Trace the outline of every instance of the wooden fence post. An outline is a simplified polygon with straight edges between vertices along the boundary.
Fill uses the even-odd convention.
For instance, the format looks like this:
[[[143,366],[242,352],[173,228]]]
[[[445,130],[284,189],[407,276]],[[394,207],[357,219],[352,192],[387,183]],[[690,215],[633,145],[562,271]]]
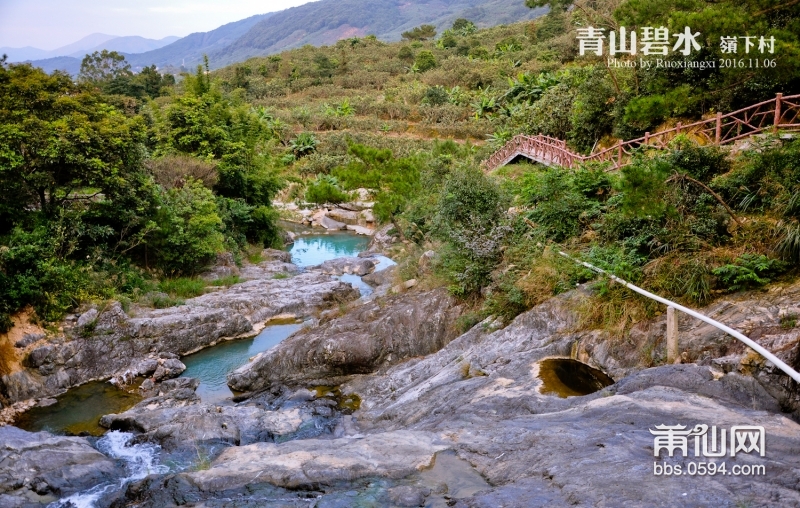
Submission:
[[[622,151],[622,140],[620,140],[618,144],[617,158],[617,162],[616,166],[618,169],[621,165]]]
[[[682,126],[682,122],[678,122],[676,126],[676,134],[680,134]]]
[[[722,113],[717,111],[716,118],[715,141],[715,145],[719,145],[721,141],[721,135],[722,117]]]
[[[647,145],[649,142],[650,132],[645,132],[644,141],[644,145]]]
[[[667,310],[666,323],[667,360],[668,364],[676,363],[679,359],[678,336],[678,323],[677,314],[674,307],[668,306]]]
[[[777,93],[776,98],[775,114],[774,118],[773,131],[776,132],[779,124],[780,124],[781,115],[781,111],[782,93]]]

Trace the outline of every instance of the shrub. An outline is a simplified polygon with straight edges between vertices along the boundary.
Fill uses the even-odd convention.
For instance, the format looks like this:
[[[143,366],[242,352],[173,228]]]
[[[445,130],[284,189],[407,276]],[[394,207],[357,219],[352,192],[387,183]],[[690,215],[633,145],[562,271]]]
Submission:
[[[432,52],[428,50],[422,50],[417,54],[415,59],[414,64],[420,72],[424,72],[436,67],[437,63],[435,58]]]
[[[403,61],[409,63],[413,62],[414,58],[414,54],[412,50],[409,46],[403,46],[399,49],[398,58]]]
[[[598,214],[600,210],[598,201],[589,199],[585,193],[577,191],[575,183],[575,175],[568,170],[558,167],[554,167],[541,171],[532,171],[523,176],[520,194],[525,204],[533,207],[528,216],[547,237],[558,242],[579,234],[583,225]],[[592,195],[592,187],[581,187],[587,194]]]
[[[507,200],[498,185],[477,168],[467,167],[453,171],[440,192],[434,222],[434,232],[446,242],[445,251],[442,255],[440,265],[446,278],[450,280],[450,290],[454,295],[465,296],[477,293],[491,283],[491,273],[499,260],[500,250],[505,236],[509,230],[502,222]]]
[[[450,98],[448,92],[444,87],[440,86],[434,86],[427,89],[424,96],[422,100],[423,104],[426,104],[434,106],[440,106],[449,103]]]
[[[222,233],[223,223],[219,215],[213,193],[196,181],[189,181],[185,186],[165,191],[161,197],[161,205],[156,217],[158,229],[147,243],[157,254],[159,263],[163,270],[168,274],[193,273],[199,269],[216,254],[222,251],[224,246],[224,237]]]
[[[307,186],[305,198],[308,202],[319,204],[323,204],[328,203],[332,204],[345,202],[349,199],[349,195],[341,190],[337,178],[327,175],[320,174]]]
[[[770,282],[771,278],[786,270],[787,264],[779,260],[769,258],[763,255],[749,254],[743,254],[734,260],[733,264],[727,264],[713,270],[713,274],[718,277],[727,291],[738,291],[762,286]]]

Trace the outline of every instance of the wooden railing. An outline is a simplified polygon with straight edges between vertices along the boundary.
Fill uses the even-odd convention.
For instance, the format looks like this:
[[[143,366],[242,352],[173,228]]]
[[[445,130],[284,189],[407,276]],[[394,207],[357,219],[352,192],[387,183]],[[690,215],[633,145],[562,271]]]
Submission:
[[[571,168],[576,164],[590,162],[612,162],[612,169],[618,169],[630,163],[634,151],[640,148],[665,149],[673,138],[680,134],[686,134],[704,145],[721,145],[769,130],[800,130],[800,95],[783,96],[780,92],[775,98],[726,114],[719,113],[714,117],[685,125],[679,123],[673,128],[652,134],[648,132],[642,137],[627,141],[621,141],[616,145],[585,156],[576,153],[567,148],[565,141],[540,134],[535,136],[519,135],[514,137],[483,163],[485,169],[492,170],[507,164],[519,155],[546,165],[558,165]]]

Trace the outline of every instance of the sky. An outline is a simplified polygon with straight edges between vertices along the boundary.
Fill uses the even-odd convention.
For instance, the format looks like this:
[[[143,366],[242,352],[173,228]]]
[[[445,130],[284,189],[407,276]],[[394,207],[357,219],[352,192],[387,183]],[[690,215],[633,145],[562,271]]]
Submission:
[[[167,36],[184,36],[194,32],[205,32],[225,24],[257,14],[278,11],[309,2],[309,0],[104,0],[100,2],[88,0],[0,0],[0,47],[19,47],[32,46],[40,49],[51,50],[74,42],[92,33],[101,33],[120,36],[137,35],[158,40]]]

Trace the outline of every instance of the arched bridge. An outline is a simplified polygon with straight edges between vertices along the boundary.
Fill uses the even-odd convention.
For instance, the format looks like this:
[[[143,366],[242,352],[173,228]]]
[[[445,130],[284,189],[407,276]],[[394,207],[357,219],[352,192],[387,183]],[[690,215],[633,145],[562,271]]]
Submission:
[[[618,169],[630,163],[633,151],[639,148],[666,149],[670,141],[679,134],[686,134],[706,145],[723,145],[756,134],[767,131],[790,130],[800,130],[800,94],[787,96],[778,93],[775,98],[726,114],[718,113],[715,117],[684,125],[679,123],[673,128],[652,134],[648,132],[642,137],[627,141],[621,141],[615,146],[598,151],[587,156],[580,155],[567,148],[565,141],[540,134],[535,136],[519,135],[514,137],[483,163],[486,170],[493,170],[507,164],[517,157],[522,156],[545,165],[558,165],[570,168],[577,164],[589,162],[610,162],[613,169]]]

